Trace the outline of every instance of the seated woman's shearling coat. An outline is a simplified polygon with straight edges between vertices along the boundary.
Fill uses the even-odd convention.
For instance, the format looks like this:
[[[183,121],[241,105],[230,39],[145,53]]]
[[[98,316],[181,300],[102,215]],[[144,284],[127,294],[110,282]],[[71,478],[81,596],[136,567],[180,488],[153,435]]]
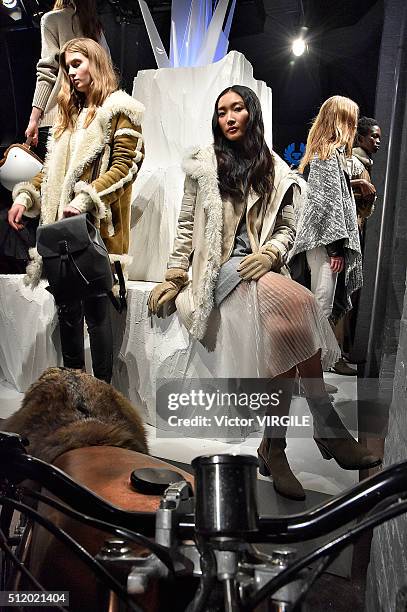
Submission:
[[[227,199],[222,199],[218,186],[217,165],[213,145],[195,151],[184,161],[183,168],[186,173],[184,193],[173,252],[169,259],[168,267],[188,270],[192,262],[192,280],[176,297],[176,307],[184,325],[195,338],[202,339],[205,334],[210,314],[214,306],[214,298],[215,288],[221,265],[230,257],[241,215],[245,215],[248,234],[252,252],[267,251],[268,246],[276,247],[280,254],[280,267],[284,266],[295,237],[295,229],[293,201],[288,202],[284,199],[289,190],[293,188],[292,198],[300,197],[297,177],[283,160],[273,153],[274,171],[274,182],[271,196],[267,202],[261,202],[259,196],[252,189],[248,195],[247,200],[240,208]],[[265,209],[261,222],[258,216],[259,208]]]

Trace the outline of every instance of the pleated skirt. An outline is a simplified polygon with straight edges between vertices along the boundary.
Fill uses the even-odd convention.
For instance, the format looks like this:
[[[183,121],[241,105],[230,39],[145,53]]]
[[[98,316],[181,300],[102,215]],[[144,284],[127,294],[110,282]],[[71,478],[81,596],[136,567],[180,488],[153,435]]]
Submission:
[[[212,341],[214,349],[217,375],[228,377],[262,377],[273,378],[288,371],[320,351],[323,368],[327,369],[336,363],[340,356],[340,350],[330,325],[311,292],[288,277],[274,272],[268,272],[256,282],[242,281],[224,300],[209,321],[208,337],[214,334],[217,340]]]

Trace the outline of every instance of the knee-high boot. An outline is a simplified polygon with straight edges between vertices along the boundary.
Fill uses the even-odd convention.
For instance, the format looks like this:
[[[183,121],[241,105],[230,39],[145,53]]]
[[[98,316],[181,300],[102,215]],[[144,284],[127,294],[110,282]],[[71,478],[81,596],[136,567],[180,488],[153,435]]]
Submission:
[[[323,457],[328,460],[334,458],[338,465],[344,469],[353,470],[365,469],[377,466],[381,464],[381,459],[373,454],[365,447],[354,439],[341,420],[328,396],[324,397],[312,398],[307,397],[307,401],[313,417],[314,423],[314,439]]]

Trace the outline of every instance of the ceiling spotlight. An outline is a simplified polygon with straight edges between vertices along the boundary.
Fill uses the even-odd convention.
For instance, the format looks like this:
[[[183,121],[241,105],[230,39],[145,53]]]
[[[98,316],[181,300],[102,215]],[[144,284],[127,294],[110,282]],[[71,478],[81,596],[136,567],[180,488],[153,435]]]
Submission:
[[[307,46],[306,41],[302,38],[298,38],[293,41],[292,46],[292,53],[297,57],[302,56],[307,49]]]
[[[17,0],[2,0],[2,4],[8,9],[14,9],[17,5]]]

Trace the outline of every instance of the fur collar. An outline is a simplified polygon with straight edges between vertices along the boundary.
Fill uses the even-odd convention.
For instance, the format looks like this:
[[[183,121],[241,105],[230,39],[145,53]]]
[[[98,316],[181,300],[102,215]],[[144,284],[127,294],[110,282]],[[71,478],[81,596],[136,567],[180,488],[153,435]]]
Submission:
[[[208,261],[200,282],[196,299],[194,321],[190,331],[192,336],[200,340],[205,336],[209,316],[214,306],[214,294],[221,263],[223,228],[223,204],[218,185],[217,166],[213,145],[201,149],[197,148],[190,151],[183,163],[183,170],[190,177],[197,180],[207,214],[207,220],[204,237],[206,242],[210,247],[208,251]]]
[[[352,155],[354,155],[365,167],[368,171],[370,171],[373,164],[373,161],[362,147],[356,147],[352,149]]]
[[[216,158],[213,145],[209,145],[203,148],[194,147],[189,150],[183,160],[182,168],[187,175],[194,179],[198,180],[204,178],[215,180],[218,184]],[[281,157],[272,151],[275,177],[274,182],[274,192],[278,189],[281,181],[285,178],[290,178],[292,182],[297,182],[297,173],[291,171],[288,165],[283,161]],[[256,193],[252,192],[252,198],[259,199]]]
[[[197,180],[205,175],[210,175],[217,180],[217,169],[216,158],[213,145],[210,145],[203,148],[199,147],[192,147],[186,154],[182,164],[182,168],[186,174],[192,178]]]
[[[125,114],[135,126],[141,124],[144,110],[144,106],[121,89],[109,95],[101,107],[97,108],[95,116],[93,120],[86,130],[86,134],[82,140],[75,162],[66,174],[66,157],[69,144],[70,133],[67,129],[57,140],[51,136],[48,145],[48,151],[43,169],[44,177],[41,190],[42,199],[41,224],[51,223],[62,217],[62,212],[72,198],[76,184],[80,179],[86,167],[93,163],[109,144],[111,140],[111,126],[113,118],[119,114]]]
[[[141,124],[142,119],[145,108],[143,104],[122,90],[117,90],[108,96],[100,108],[98,108],[96,112],[95,120],[105,121],[106,125],[110,123],[113,116],[120,114],[125,114],[130,120],[136,126]]]

